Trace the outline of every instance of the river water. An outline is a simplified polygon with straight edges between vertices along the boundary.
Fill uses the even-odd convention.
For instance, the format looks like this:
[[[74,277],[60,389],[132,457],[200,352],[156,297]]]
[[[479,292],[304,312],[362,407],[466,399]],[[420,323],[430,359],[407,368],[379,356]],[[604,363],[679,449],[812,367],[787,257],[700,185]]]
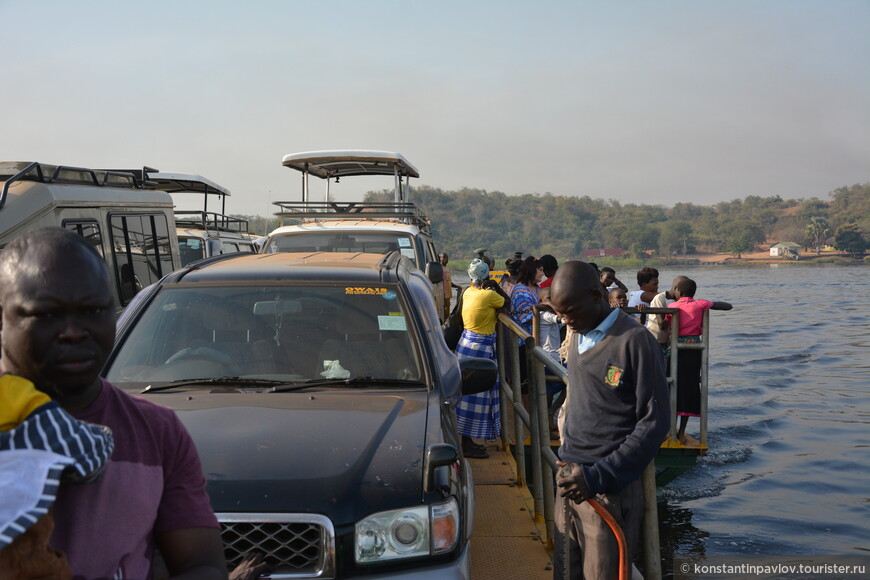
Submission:
[[[664,290],[678,273],[688,275],[698,282],[697,298],[731,302],[734,310],[711,312],[709,452],[698,465],[659,490],[659,512],[664,575],[670,575],[673,556],[732,555],[823,555],[870,554],[870,299],[870,267],[788,265],[745,268],[706,266],[660,269],[660,287]],[[620,271],[617,275],[634,290],[633,273]],[[698,419],[690,419],[688,432],[697,435]]]
[[[701,267],[659,271],[662,289],[678,274],[687,274],[699,283],[696,297],[731,302],[735,310],[711,312],[709,452],[696,467],[659,490],[661,539],[667,562],[671,555],[835,555],[870,553],[870,300],[870,268],[859,266],[787,266],[751,268]],[[620,271],[625,283],[632,277]],[[698,426],[692,419],[688,431]]]

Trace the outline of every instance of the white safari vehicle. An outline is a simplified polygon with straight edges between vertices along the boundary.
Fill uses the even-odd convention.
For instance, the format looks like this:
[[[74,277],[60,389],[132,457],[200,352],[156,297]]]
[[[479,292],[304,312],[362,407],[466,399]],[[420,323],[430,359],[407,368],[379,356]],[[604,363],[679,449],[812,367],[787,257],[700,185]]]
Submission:
[[[272,202],[281,209],[276,213],[284,222],[292,220],[293,225],[284,225],[271,232],[260,252],[349,252],[385,254],[392,251],[396,251],[409,258],[430,280],[438,314],[444,316],[443,272],[432,237],[429,219],[413,204],[405,200],[411,178],[419,178],[418,170],[400,154],[393,152],[355,150],[351,151],[317,151],[285,155],[283,165],[302,173],[302,202],[280,201]],[[346,202],[332,201],[330,193],[330,180],[337,182],[342,178],[365,175],[394,177],[394,202]],[[325,181],[325,194],[322,202],[311,201],[309,178],[313,175]]]
[[[25,231],[48,226],[59,226],[76,232],[91,243],[108,264],[117,310],[123,308],[140,289],[155,282],[178,267],[180,263],[171,196],[164,191],[147,191],[142,181],[131,172],[89,169],[32,162],[0,162],[0,249]]]

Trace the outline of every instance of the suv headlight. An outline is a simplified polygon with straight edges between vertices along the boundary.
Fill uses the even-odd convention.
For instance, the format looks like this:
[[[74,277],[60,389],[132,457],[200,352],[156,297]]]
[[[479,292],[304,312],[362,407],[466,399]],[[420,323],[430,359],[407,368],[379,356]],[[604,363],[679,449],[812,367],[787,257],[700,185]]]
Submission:
[[[403,558],[425,556],[447,552],[453,549],[458,541],[460,525],[458,505],[456,499],[451,497],[448,501],[428,506],[387,511],[373,514],[358,522],[355,527],[355,561],[361,564],[374,563]]]

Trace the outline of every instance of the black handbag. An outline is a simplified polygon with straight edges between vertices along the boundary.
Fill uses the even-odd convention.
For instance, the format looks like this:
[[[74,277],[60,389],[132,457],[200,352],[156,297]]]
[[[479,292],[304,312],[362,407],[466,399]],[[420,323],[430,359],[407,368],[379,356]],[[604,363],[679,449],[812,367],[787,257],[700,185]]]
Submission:
[[[462,300],[465,290],[463,290],[459,295],[457,302],[447,319],[442,325],[442,329],[445,341],[450,350],[455,351],[461,337],[464,326],[462,315]]]

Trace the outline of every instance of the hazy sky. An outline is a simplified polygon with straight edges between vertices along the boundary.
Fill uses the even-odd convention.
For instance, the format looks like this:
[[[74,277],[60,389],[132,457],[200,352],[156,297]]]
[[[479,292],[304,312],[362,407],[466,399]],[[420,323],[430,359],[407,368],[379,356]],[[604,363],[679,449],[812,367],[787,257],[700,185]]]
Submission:
[[[46,1],[0,0],[2,70],[0,160],[32,161],[90,167],[141,167],[200,174],[232,190],[231,212],[264,215],[273,212],[270,200],[299,200],[299,174],[280,165],[284,154],[321,149],[376,149],[402,152],[422,173],[415,182],[453,190],[464,186],[515,194],[586,195],[629,203],[713,203],[747,196],[822,197],[837,187],[870,181],[870,4],[867,0],[511,2],[403,0],[335,1]],[[391,179],[359,178],[332,187],[336,198],[358,198],[362,191],[391,187]]]

